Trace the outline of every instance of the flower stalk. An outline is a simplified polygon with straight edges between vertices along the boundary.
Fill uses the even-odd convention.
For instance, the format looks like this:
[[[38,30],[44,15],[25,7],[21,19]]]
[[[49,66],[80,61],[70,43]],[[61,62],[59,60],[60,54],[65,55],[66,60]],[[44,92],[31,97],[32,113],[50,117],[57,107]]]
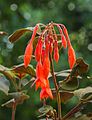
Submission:
[[[51,72],[53,79],[54,84],[55,86],[57,99],[58,109],[58,119],[61,120],[62,116],[61,111],[61,102],[60,93],[58,92],[58,88],[59,88],[57,83],[55,74],[54,73],[54,66],[53,62],[52,55],[50,55],[50,59],[51,67]]]
[[[12,108],[12,116],[11,120],[15,120],[16,107],[16,103],[14,101]]]

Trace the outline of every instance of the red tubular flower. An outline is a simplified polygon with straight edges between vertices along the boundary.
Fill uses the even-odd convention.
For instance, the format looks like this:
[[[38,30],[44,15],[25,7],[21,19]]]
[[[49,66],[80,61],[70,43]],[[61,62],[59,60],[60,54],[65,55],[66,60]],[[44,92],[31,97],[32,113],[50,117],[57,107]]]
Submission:
[[[49,87],[45,87],[41,90],[40,94],[40,98],[41,100],[45,98],[47,99],[49,96],[52,100],[53,98],[53,96],[50,88]]]
[[[75,51],[74,50],[71,44],[70,39],[68,33],[68,32],[65,26],[61,24],[61,25],[63,29],[64,34],[66,38],[68,45],[68,58],[70,69],[72,69],[75,63],[76,59]]]
[[[36,75],[37,79],[35,80],[36,86],[36,90],[37,90],[39,86],[41,88],[47,85],[47,82],[44,77],[43,67],[41,62],[40,61],[37,63],[36,70]]]
[[[70,69],[72,69],[75,63],[76,59],[75,52],[71,44],[68,49],[68,62],[69,60]]]
[[[43,67],[41,61],[39,61],[36,66],[36,77],[39,78],[43,78]]]
[[[48,78],[50,71],[50,64],[49,55],[53,53],[54,53],[53,59],[57,62],[58,62],[59,58],[59,54],[58,43],[57,38],[58,36],[55,29],[54,30],[54,26],[58,26],[57,27],[59,30],[60,36],[61,34],[62,46],[65,48],[69,47],[68,48],[68,59],[70,68],[72,69],[74,65],[76,60],[75,53],[70,41],[68,34],[68,32],[65,26],[61,24],[51,23],[49,24],[48,25],[43,28],[45,29],[41,29],[41,32],[39,36],[38,42],[36,46],[35,53],[35,58],[37,62],[36,69],[36,79],[32,85],[32,87],[35,83],[36,85],[36,91],[39,88],[41,88],[40,97],[41,100],[45,98],[47,99],[49,96],[52,100],[53,98],[53,97],[50,87]],[[29,43],[26,48],[24,58],[24,63],[25,67],[27,67],[31,60],[31,58],[33,50],[33,42],[34,40],[39,26],[37,25],[36,25],[33,32],[32,36]]]
[[[43,43],[41,39],[41,37],[38,41],[35,51],[35,57],[36,61],[40,61],[42,53],[42,47]]]
[[[59,54],[58,45],[57,41],[55,41],[54,46],[54,59],[57,63],[59,59]]]
[[[45,79],[47,79],[50,72],[50,61],[48,56],[47,55],[44,59],[43,64],[43,70]]]
[[[29,64],[30,63],[32,54],[33,48],[32,42],[30,42],[27,46],[25,51],[24,58],[24,64],[26,68]]]
[[[40,78],[37,78],[35,81],[35,86],[36,84],[35,88],[37,91],[38,88],[42,88],[47,85],[47,81],[43,78],[44,79]]]
[[[63,32],[67,41],[68,47],[71,45],[70,39],[68,33],[68,32],[65,26],[63,25],[62,24],[63,30]]]
[[[30,43],[32,41],[33,42],[36,35],[37,31],[39,27],[37,24],[34,28],[32,36],[30,40]]]
[[[48,36],[46,36],[45,43],[45,55],[48,56],[49,52],[49,45],[50,47]]]
[[[36,33],[38,29],[38,25],[36,25],[33,32],[32,36],[29,43],[26,48],[24,56],[24,64],[26,68],[29,64],[30,63],[33,50],[33,41],[35,37]]]
[[[59,24],[56,24],[59,30],[61,37],[62,42],[62,46],[65,48],[67,48],[67,42],[62,30]]]
[[[67,44],[66,39],[63,33],[61,36],[62,42],[62,46],[65,48],[67,48]]]

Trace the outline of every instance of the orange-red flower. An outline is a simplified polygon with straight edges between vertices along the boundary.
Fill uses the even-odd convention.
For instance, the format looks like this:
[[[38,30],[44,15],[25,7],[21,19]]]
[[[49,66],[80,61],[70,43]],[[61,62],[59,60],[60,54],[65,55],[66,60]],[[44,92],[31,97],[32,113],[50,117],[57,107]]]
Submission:
[[[33,42],[36,35],[37,31],[39,27],[38,24],[34,27],[34,28],[32,36],[30,40],[30,43],[32,41]]]
[[[54,59],[57,63],[59,59],[59,54],[58,45],[57,41],[55,41],[54,46]]]
[[[24,58],[24,64],[26,68],[29,64],[30,63],[32,54],[33,48],[32,42],[30,42],[27,46],[25,51]]]
[[[26,68],[29,64],[30,63],[33,50],[33,42],[36,35],[36,33],[38,29],[38,25],[36,25],[33,32],[32,36],[29,43],[26,48],[24,56],[24,64]]]
[[[36,89],[37,91],[38,87],[42,87],[46,85],[46,82],[43,75],[43,67],[41,62],[40,60],[37,64],[36,69],[36,78],[37,76],[36,83]]]
[[[44,59],[43,64],[43,66],[44,78],[47,79],[50,72],[50,61],[48,56],[47,55]]]
[[[74,50],[71,44],[70,40],[67,29],[66,28],[64,25],[60,24],[62,26],[64,35],[65,35],[67,41],[68,49],[68,58],[70,69],[72,69],[75,63],[76,59],[75,51]]]
[[[76,59],[75,52],[71,44],[67,29],[66,28],[63,24],[49,23],[51,24],[49,24],[45,27],[43,28],[45,29],[41,29],[35,51],[35,60],[37,61],[36,70],[36,79],[34,83],[32,85],[36,84],[36,91],[39,88],[41,88],[40,97],[40,99],[42,99],[50,97],[52,100],[53,98],[53,97],[50,87],[48,78],[50,71],[50,60],[49,55],[53,56],[53,58],[57,63],[59,60],[59,55],[58,40],[58,36],[54,28],[54,26],[58,26],[57,27],[59,30],[60,36],[61,34],[62,46],[65,48],[69,47],[68,48],[68,59],[70,68],[72,69],[75,63]],[[29,43],[26,48],[24,57],[24,61],[25,67],[27,67],[31,60],[31,58],[33,50],[33,42],[37,32],[39,26],[37,25],[39,24],[37,24],[34,29],[32,36]]]
[[[36,46],[35,53],[35,57],[36,61],[40,61],[41,59],[42,51],[42,47],[43,43],[41,37],[38,39],[38,42]]]
[[[67,48],[67,44],[66,39],[63,33],[61,36],[62,44],[62,46],[65,48]]]
[[[73,48],[71,44],[68,49],[68,59],[71,70],[72,69],[75,63],[76,59],[75,53]]]
[[[45,87],[41,90],[40,94],[40,98],[41,100],[45,98],[47,99],[49,96],[52,100],[53,98],[53,96],[50,88],[49,87]]]
[[[38,88],[42,88],[47,85],[47,83],[46,79],[42,78],[44,79],[40,78],[42,79],[38,78],[35,80],[35,86],[36,84],[35,88],[37,91]]]
[[[67,42],[62,30],[59,24],[56,24],[57,28],[58,27],[61,37],[62,43],[62,45],[65,49],[67,46]]]

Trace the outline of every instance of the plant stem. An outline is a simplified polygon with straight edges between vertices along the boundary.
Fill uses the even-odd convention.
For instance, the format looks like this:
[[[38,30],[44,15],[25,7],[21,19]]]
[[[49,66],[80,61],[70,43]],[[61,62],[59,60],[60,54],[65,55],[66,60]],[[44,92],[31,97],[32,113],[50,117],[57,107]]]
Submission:
[[[50,59],[51,67],[51,72],[53,79],[56,91],[57,100],[58,108],[58,119],[61,120],[62,117],[61,112],[61,104],[60,93],[58,91],[58,85],[56,79],[56,77],[54,73],[54,66],[53,62],[52,55],[50,55]]]
[[[12,116],[11,120],[15,120],[15,116],[16,110],[16,103],[13,103],[12,110]]]
[[[73,117],[73,114],[79,111],[81,106],[83,105],[81,102],[79,103],[71,110],[62,118],[62,120],[66,120],[70,118],[72,115]]]

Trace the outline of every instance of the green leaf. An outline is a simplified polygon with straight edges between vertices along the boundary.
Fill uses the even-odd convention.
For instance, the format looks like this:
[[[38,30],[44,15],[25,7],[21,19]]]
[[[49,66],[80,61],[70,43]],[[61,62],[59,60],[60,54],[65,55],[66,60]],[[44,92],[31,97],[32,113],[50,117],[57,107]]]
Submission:
[[[12,98],[10,100],[3,104],[2,103],[2,107],[6,106],[7,107],[12,108],[13,104],[16,103],[16,105],[21,104],[26,100],[29,99],[29,96],[22,92],[13,92],[15,93],[10,93],[9,92],[8,97]]]
[[[53,113],[53,109],[54,110],[52,106],[48,105],[46,105],[42,107],[39,109],[39,113],[40,111],[41,115],[37,117],[41,117],[44,116],[48,114],[48,117],[50,112],[51,114],[51,110]]]
[[[82,59],[84,58],[78,58],[76,61],[74,68],[76,68],[78,70],[76,71],[78,75],[80,75],[87,72],[88,71],[88,67],[89,67],[87,63]]]
[[[56,76],[62,77],[66,77],[70,74],[66,72],[66,73],[61,71],[61,72],[56,73]]]
[[[65,103],[69,101],[67,100],[69,100],[75,95],[71,92],[65,91],[59,91],[61,96],[61,101]]]
[[[92,115],[90,116],[89,116],[85,114],[77,118],[75,119],[77,120],[92,120]]]
[[[79,85],[79,82],[77,78],[76,77],[72,77],[68,80],[60,81],[59,84],[60,88],[64,89],[65,90],[72,90],[70,91],[77,89]]]
[[[64,102],[65,103],[74,96],[73,92],[61,90],[59,90],[59,91],[61,98],[61,102]],[[56,90],[54,89],[52,89],[52,93],[55,99],[56,98],[57,98],[56,94]]]
[[[21,36],[27,32],[33,32],[34,28],[35,27],[26,27],[28,28],[24,28],[16,30],[15,32],[8,37],[9,41],[13,43],[13,42],[17,42],[15,41],[19,40],[20,37],[23,37]],[[37,34],[40,35],[41,31],[40,26],[37,31]]]
[[[89,116],[85,114],[81,114],[81,115],[77,117],[75,116],[74,116],[67,120],[91,120],[92,119],[92,115],[90,116]]]
[[[14,42],[18,40],[24,33],[28,32],[32,32],[34,29],[34,27],[26,27],[28,28],[24,28],[16,30],[15,32],[8,37],[9,41],[13,43]]]
[[[13,98],[14,98],[16,103],[18,104],[22,104],[23,102],[29,98],[29,96],[22,92],[12,92],[14,93],[9,93],[8,95]]]
[[[8,80],[3,76],[0,76],[0,90],[3,91],[7,96],[8,94],[10,84]]]
[[[56,77],[60,77],[61,79],[61,77],[65,79],[70,73],[72,71],[69,69],[67,70],[60,71],[58,72],[54,72]],[[53,75],[49,74],[49,78],[52,78],[52,76]]]
[[[87,88],[83,88],[76,90],[73,92],[75,96],[77,96],[79,100],[89,100],[87,101],[92,100],[92,87],[85,87]]]
[[[2,107],[6,106],[7,107],[12,108],[12,107],[15,102],[14,98],[12,99],[11,99],[0,106],[2,106]]]
[[[21,65],[17,65],[15,66],[10,70],[16,73],[26,73],[32,76],[33,77],[37,76],[36,75],[36,72],[32,65],[27,65],[29,66],[25,68],[24,64],[19,64]]]
[[[5,75],[8,79],[13,80],[16,78],[15,74],[8,68],[1,65],[0,66],[0,72]]]

